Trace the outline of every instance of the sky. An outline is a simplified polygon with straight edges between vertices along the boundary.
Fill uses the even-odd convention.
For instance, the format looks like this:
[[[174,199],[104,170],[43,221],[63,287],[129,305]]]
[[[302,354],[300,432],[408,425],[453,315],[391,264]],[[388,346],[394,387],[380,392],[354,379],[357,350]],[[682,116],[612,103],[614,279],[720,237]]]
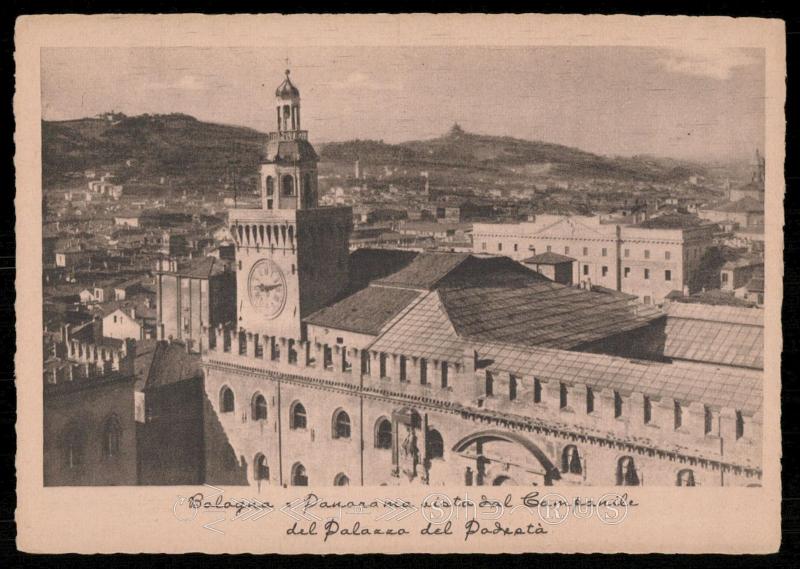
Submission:
[[[318,47],[280,49],[232,48],[53,48],[42,49],[42,111],[45,121],[81,118],[112,110],[129,114],[182,112],[206,121],[247,126],[266,132],[274,129],[274,90],[284,77],[288,57],[292,80],[301,91],[303,127],[315,143],[360,138],[395,142],[440,137],[457,121],[466,131],[558,143],[609,156],[644,154],[698,160],[738,160],[748,158],[764,146],[764,55],[762,50],[724,49],[705,51],[641,47],[547,47]]]

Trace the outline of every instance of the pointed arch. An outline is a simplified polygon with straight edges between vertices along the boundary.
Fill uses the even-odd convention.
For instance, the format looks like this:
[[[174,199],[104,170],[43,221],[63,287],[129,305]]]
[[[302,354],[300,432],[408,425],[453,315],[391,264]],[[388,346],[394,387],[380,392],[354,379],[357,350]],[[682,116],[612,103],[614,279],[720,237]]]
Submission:
[[[220,389],[219,402],[220,413],[230,413],[234,412],[235,406],[235,398],[234,393],[232,389],[226,385],[225,385]]]
[[[391,422],[387,417],[383,416],[376,421],[375,428],[375,434],[374,447],[380,449],[391,449],[393,442],[393,431]]]

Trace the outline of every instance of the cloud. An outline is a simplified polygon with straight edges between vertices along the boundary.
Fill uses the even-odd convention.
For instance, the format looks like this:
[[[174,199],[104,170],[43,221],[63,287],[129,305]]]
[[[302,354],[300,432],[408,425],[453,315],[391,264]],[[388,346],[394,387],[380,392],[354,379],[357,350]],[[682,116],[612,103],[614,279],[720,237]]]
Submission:
[[[172,81],[157,81],[151,82],[146,86],[151,89],[164,90],[175,90],[192,91],[205,90],[209,88],[207,84],[199,76],[188,74],[180,77]]]
[[[401,83],[387,83],[375,80],[364,72],[357,71],[350,73],[345,79],[338,81],[331,82],[331,87],[338,90],[362,90],[383,91],[387,90],[396,91],[403,89]]]
[[[730,79],[734,69],[758,64],[762,61],[751,53],[737,48],[703,50],[699,49],[686,49],[672,50],[666,55],[656,60],[669,72],[708,77],[721,80]]]

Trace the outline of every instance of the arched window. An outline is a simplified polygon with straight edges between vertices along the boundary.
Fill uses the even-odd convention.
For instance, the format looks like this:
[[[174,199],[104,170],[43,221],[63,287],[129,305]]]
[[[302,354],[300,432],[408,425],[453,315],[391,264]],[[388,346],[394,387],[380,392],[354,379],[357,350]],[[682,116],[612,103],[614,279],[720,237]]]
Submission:
[[[427,455],[429,459],[443,458],[444,452],[444,443],[441,435],[437,430],[433,429],[428,431],[426,439],[427,447]]]
[[[102,438],[102,444],[103,458],[110,459],[118,456],[120,452],[121,429],[119,422],[115,416],[111,416],[105,421]]]
[[[633,458],[629,456],[624,456],[619,459],[617,464],[616,483],[619,486],[638,486],[640,482]]]
[[[300,402],[294,403],[290,409],[290,429],[305,429],[307,426],[307,417],[305,408]]]
[[[266,195],[271,197],[274,193],[274,180],[272,176],[267,176],[266,181]]]
[[[512,402],[517,399],[517,378],[513,375],[509,375],[509,398]]]
[[[221,389],[220,396],[220,409],[222,413],[230,413],[234,412],[235,404],[235,400],[233,391],[229,387],[225,386]]]
[[[293,486],[308,486],[308,478],[305,467],[301,463],[297,463],[293,466],[292,471],[291,482]]]
[[[375,432],[375,448],[384,449],[391,449],[393,436],[391,422],[386,418],[382,418],[377,421]]]
[[[256,481],[269,480],[270,474],[269,469],[265,455],[260,453],[255,456],[254,462],[254,477]]]
[[[71,427],[64,436],[64,454],[65,466],[69,469],[77,469],[83,465],[84,457],[84,439],[83,432],[77,427]]]
[[[262,394],[258,393],[254,395],[252,402],[251,416],[253,421],[263,420],[267,420],[267,403],[265,398]]]
[[[334,486],[349,486],[350,482],[349,477],[343,473],[338,473],[334,479]]]
[[[679,471],[677,475],[677,480],[676,482],[677,486],[693,487],[696,485],[693,470],[689,469],[684,469]]]
[[[294,178],[290,175],[284,175],[282,179],[282,196],[294,196]]]
[[[681,428],[683,416],[682,405],[679,401],[675,400],[674,403],[674,429],[677,430]]]
[[[493,376],[491,372],[487,370],[485,373],[485,390],[486,396],[493,396]]]
[[[562,459],[561,470],[563,473],[578,474],[582,474],[582,467],[581,458],[575,445],[567,445],[562,452]]]
[[[333,438],[339,439],[340,438],[350,438],[351,434],[351,425],[349,415],[343,410],[335,412],[333,419]]]

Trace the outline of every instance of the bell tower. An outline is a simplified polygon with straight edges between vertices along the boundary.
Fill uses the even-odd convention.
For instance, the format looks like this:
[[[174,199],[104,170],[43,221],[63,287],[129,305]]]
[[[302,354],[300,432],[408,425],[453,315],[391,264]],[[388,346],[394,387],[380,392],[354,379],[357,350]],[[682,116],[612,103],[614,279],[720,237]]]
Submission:
[[[300,115],[300,92],[290,80],[290,71],[286,70],[286,78],[275,91],[276,131],[270,133],[264,162],[261,167],[260,179],[263,208],[268,210],[275,209],[309,209],[317,206],[317,165],[318,157],[308,140],[308,131],[301,130]]]
[[[236,245],[237,285],[237,315],[238,327],[248,332],[297,339],[302,338],[302,318],[321,308],[341,293],[348,283],[349,235],[352,229],[352,210],[347,207],[318,207],[317,168],[318,157],[308,138],[308,133],[300,127],[300,92],[291,81],[288,69],[284,80],[275,91],[276,131],[269,133],[260,169],[261,208],[233,208],[228,213],[230,232]]]

